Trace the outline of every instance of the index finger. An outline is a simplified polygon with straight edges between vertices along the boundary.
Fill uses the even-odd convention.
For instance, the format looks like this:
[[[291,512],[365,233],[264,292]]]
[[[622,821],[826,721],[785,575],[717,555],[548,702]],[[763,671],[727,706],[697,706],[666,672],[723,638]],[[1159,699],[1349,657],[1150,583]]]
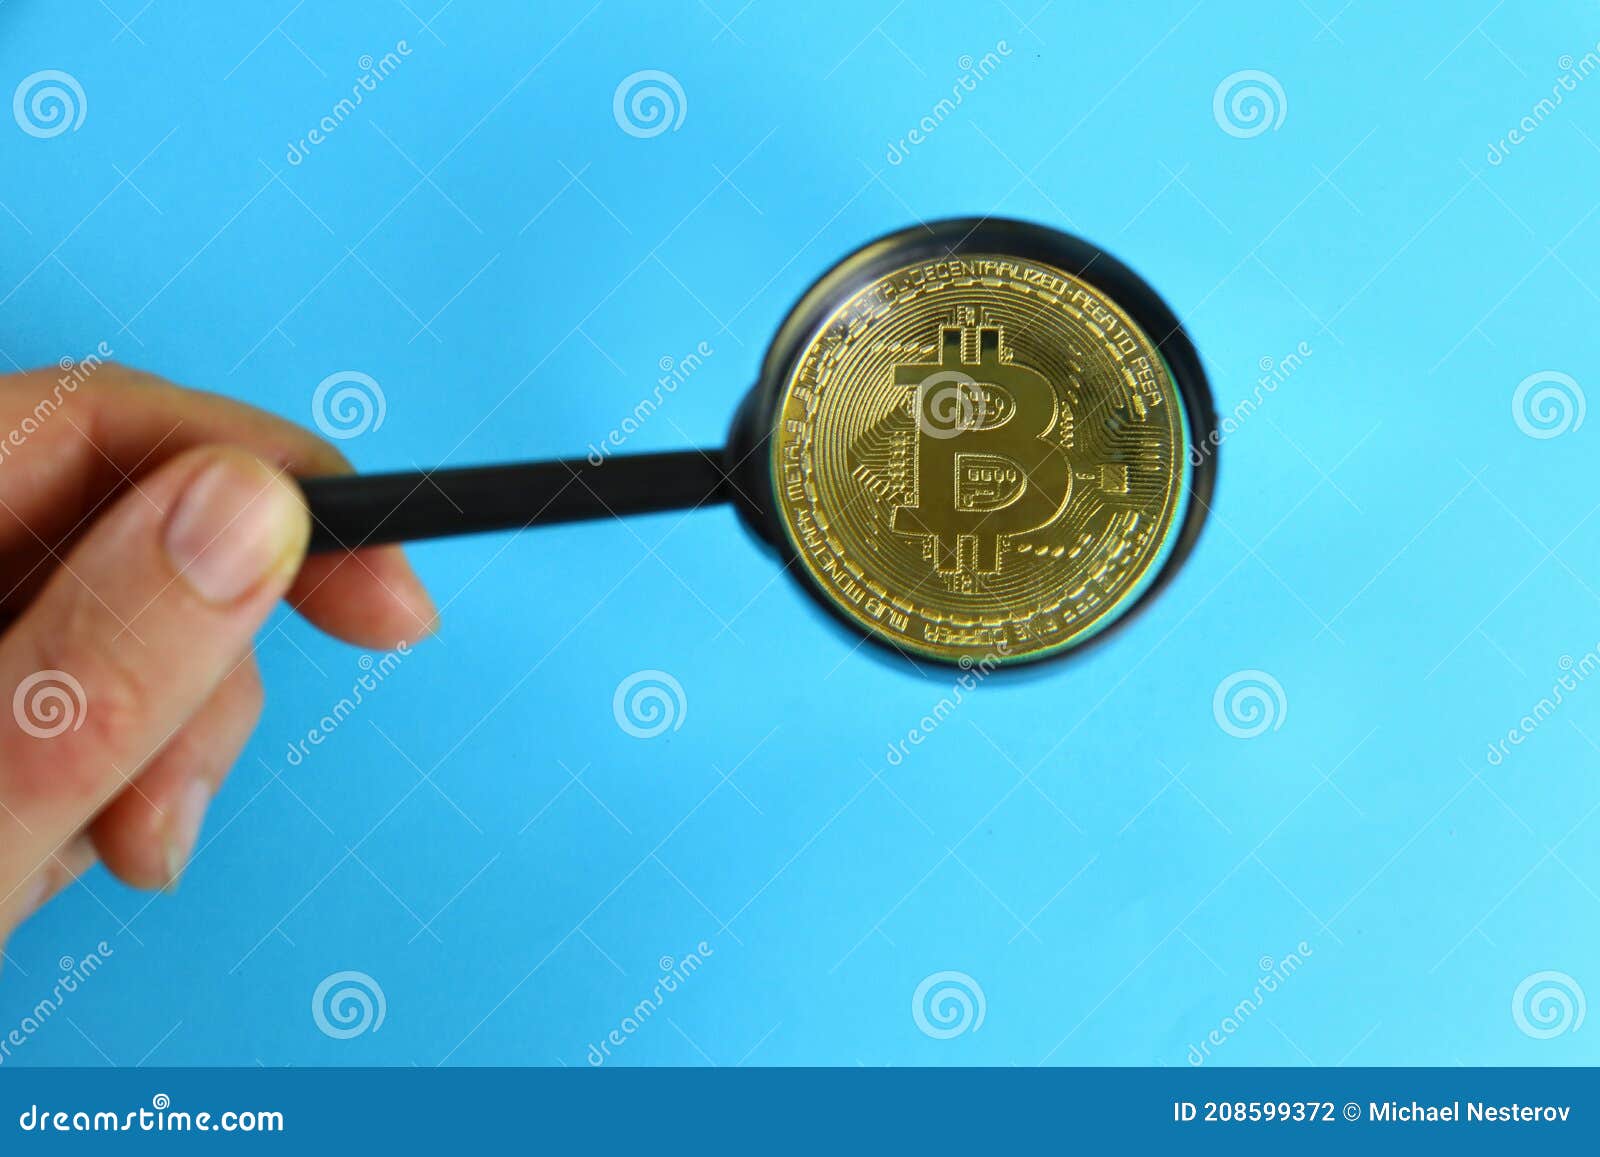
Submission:
[[[0,610],[16,612],[39,591],[62,554],[111,498],[178,453],[204,444],[233,444],[298,476],[350,472],[348,460],[330,443],[301,426],[256,407],[212,393],[179,387],[151,374],[106,362],[79,366],[68,375],[51,368],[0,378]],[[398,547],[383,547],[309,560],[288,595],[289,602],[321,629],[361,646],[388,646],[423,635],[437,615],[432,602]]]

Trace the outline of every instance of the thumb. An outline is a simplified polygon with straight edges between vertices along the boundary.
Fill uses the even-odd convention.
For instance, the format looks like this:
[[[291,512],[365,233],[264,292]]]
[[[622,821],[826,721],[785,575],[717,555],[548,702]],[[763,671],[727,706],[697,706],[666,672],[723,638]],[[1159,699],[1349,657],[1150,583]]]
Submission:
[[[27,915],[43,887],[53,855],[125,786],[199,707],[233,666],[298,569],[309,537],[309,518],[297,488],[262,462],[239,450],[215,447],[182,454],[135,484],[86,532],[36,599],[0,642],[0,928]]]

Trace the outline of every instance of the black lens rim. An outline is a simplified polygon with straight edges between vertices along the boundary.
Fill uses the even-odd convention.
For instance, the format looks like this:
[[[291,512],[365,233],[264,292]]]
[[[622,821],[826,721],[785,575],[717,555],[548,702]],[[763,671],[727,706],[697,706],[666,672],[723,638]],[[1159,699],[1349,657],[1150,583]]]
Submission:
[[[985,217],[943,219],[891,233],[854,251],[829,269],[790,310],[769,348],[759,380],[738,410],[729,437],[728,460],[734,503],[754,531],[776,551],[784,565],[798,571],[802,587],[836,621],[902,659],[954,665],[960,662],[906,649],[848,617],[802,563],[777,513],[771,441],[786,384],[815,334],[841,302],[872,281],[907,264],[977,253],[1005,253],[1061,268],[1110,297],[1152,338],[1165,361],[1184,402],[1190,445],[1190,476],[1185,512],[1174,543],[1156,576],[1112,621],[1087,639],[1039,654],[1003,659],[1001,669],[1012,670],[1075,656],[1115,635],[1152,603],[1180,571],[1194,549],[1209,514],[1216,483],[1218,444],[1215,402],[1199,355],[1178,317],[1148,283],[1123,262],[1083,238],[1027,221]]]

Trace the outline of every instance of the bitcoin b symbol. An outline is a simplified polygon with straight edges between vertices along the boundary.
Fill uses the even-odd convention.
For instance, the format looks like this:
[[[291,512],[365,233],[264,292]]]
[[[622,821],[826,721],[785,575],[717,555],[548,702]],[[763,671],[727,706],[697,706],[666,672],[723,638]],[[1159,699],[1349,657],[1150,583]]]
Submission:
[[[1000,546],[1005,536],[1037,530],[1051,522],[1067,504],[1072,474],[1059,444],[1047,437],[1056,429],[1059,399],[1049,379],[1031,368],[1002,360],[999,328],[979,327],[977,363],[963,361],[961,328],[942,328],[940,362],[897,366],[895,384],[916,387],[912,403],[917,420],[913,504],[897,507],[893,527],[896,533],[930,539],[936,568],[943,573],[960,572],[969,555],[973,571],[992,574],[1000,568]]]

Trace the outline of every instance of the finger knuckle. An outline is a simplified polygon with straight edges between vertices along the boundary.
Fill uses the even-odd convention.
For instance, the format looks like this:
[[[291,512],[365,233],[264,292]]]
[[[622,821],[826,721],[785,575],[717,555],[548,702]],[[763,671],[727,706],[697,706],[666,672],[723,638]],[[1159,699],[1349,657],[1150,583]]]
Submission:
[[[98,368],[99,385],[153,386],[167,384],[163,378],[119,360],[111,359],[102,362]]]
[[[247,673],[241,673],[243,684],[240,696],[243,706],[243,710],[253,726],[261,717],[265,702],[265,688],[258,672],[252,670]]]
[[[81,729],[87,745],[98,754],[113,755],[132,752],[149,719],[148,694],[143,683],[131,667],[103,647],[67,652],[68,659],[82,674],[79,678],[84,690],[83,725]]]
[[[101,791],[108,779],[132,773],[141,759],[140,747],[150,720],[148,687],[120,644],[91,639],[77,614],[71,615],[35,650],[36,669],[19,683],[13,693],[12,710],[16,758],[6,760],[21,792],[69,793],[75,798],[88,798]]]

